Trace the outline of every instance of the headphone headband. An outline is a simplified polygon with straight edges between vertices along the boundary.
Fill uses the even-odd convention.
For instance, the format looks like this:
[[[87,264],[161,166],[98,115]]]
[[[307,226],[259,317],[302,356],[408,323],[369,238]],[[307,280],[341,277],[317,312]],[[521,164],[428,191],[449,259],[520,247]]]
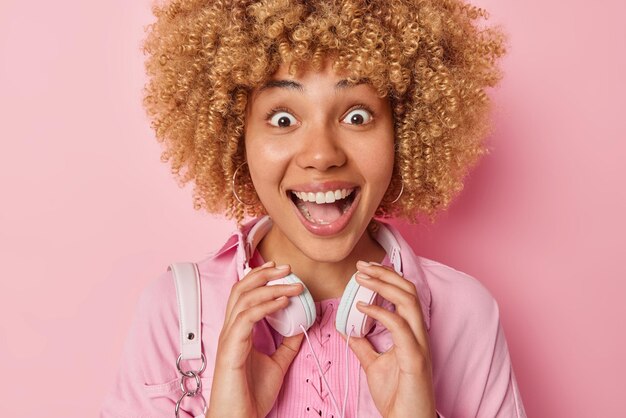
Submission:
[[[271,229],[273,222],[270,217],[266,215],[256,222],[249,231],[243,242],[244,247],[243,274],[246,275],[250,270],[249,263],[253,255],[256,248],[260,242]],[[395,271],[402,276],[402,264],[400,246],[394,235],[385,224],[379,222],[379,227],[373,237],[385,250]]]

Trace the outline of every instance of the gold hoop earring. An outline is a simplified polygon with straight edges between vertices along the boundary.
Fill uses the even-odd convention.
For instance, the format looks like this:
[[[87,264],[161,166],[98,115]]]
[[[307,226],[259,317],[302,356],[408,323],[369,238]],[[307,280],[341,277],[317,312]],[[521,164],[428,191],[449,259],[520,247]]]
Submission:
[[[389,204],[393,204],[397,202],[400,198],[403,192],[404,188],[403,181],[401,181],[401,188],[400,192],[396,198],[393,201],[389,202]]]
[[[248,163],[244,162],[238,166],[233,175],[232,180],[232,192],[236,200],[241,204],[245,206],[251,206],[255,204],[253,203],[248,203],[243,201],[238,195],[236,189],[236,185],[235,183],[237,174],[242,167]]]

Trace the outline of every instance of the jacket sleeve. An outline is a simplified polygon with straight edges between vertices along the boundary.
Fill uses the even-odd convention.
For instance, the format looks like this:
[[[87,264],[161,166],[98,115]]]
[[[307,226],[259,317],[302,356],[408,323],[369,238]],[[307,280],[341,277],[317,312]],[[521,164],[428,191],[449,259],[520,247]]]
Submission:
[[[175,286],[171,272],[166,272],[147,287],[142,293],[124,346],[121,364],[113,388],[105,399],[100,413],[100,418],[171,418],[175,416],[174,410],[177,400],[181,397],[180,376],[176,367],[176,360],[179,354],[178,311],[176,297]],[[189,418],[201,413],[202,405],[199,399],[188,397],[182,401],[179,418]],[[202,392],[206,398],[209,389],[208,378],[202,378],[203,388]],[[191,390],[196,383],[189,381],[186,386]]]
[[[483,395],[476,416],[478,417],[527,418],[525,413],[513,369],[504,333],[498,316],[496,312],[491,325],[496,330],[491,332],[496,333],[493,345],[487,353],[484,363],[489,370],[485,379],[481,382],[483,386]]]
[[[431,309],[431,327],[430,334],[433,363],[433,377],[439,416],[447,418],[463,417],[492,418],[496,417],[509,418],[525,418],[526,416],[513,370],[506,340],[500,321],[498,304],[488,291],[476,280],[470,276],[447,267],[439,266],[430,270],[438,278],[431,283],[433,298]]]

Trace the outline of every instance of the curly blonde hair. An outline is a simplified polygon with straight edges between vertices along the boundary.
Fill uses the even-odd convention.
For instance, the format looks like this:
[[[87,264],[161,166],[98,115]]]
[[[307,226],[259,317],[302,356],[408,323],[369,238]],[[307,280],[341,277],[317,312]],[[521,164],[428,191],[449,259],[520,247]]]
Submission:
[[[162,161],[171,163],[172,172],[182,185],[194,180],[194,207],[242,221],[246,215],[257,216],[265,212],[260,203],[245,205],[234,198],[233,187],[244,202],[258,202],[245,165],[237,174],[237,182],[233,181],[235,171],[245,162],[244,139],[245,112],[250,91],[268,80],[281,64],[287,64],[292,74],[307,65],[319,70],[327,58],[332,57],[334,70],[347,73],[350,82],[366,78],[381,97],[389,96],[395,124],[395,164],[391,185],[377,212],[377,216],[400,216],[414,223],[419,213],[428,215],[432,221],[439,210],[444,209],[462,188],[465,174],[488,151],[483,140],[489,132],[489,99],[484,89],[496,85],[502,76],[496,62],[505,52],[505,36],[499,27],[481,27],[476,21],[489,17],[485,11],[458,0],[174,0],[152,7],[157,20],[148,26],[144,47],[148,80],[144,95],[144,104],[159,142],[163,143]],[[389,204],[402,189],[401,199]]]

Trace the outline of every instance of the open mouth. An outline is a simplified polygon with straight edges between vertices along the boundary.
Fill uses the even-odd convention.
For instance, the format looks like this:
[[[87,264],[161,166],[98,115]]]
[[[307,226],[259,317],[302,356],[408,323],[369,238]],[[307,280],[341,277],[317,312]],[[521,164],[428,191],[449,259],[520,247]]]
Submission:
[[[329,190],[324,192],[319,192],[289,191],[289,196],[298,210],[307,221],[317,225],[329,225],[334,223],[349,211],[358,193],[359,188]]]

